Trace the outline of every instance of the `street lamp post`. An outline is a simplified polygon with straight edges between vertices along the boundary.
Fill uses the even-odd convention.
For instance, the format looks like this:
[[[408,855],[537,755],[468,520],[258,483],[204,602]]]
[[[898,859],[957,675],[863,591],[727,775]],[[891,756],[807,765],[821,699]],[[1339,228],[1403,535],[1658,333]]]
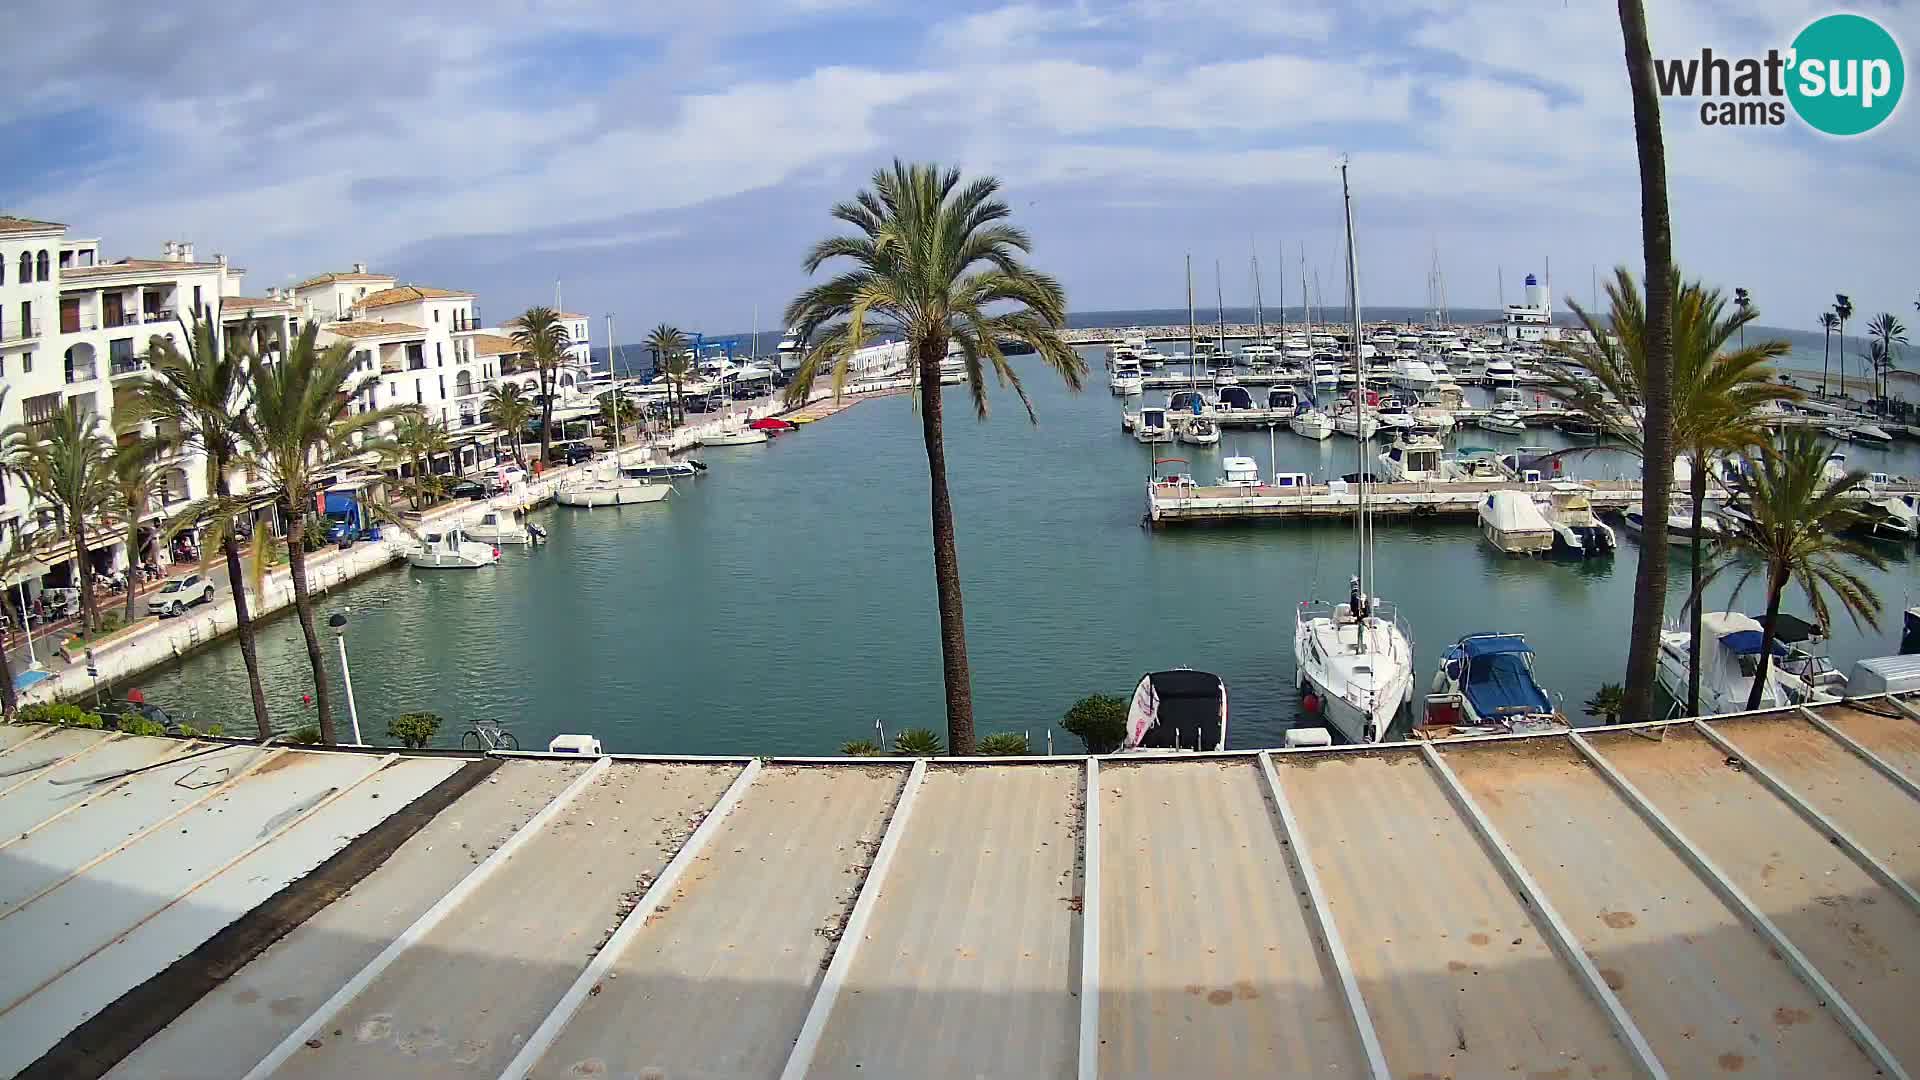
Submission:
[[[335,633],[340,658],[354,745],[363,745],[352,685],[344,632],[348,621],[345,612],[335,612],[329,619],[329,625]]]

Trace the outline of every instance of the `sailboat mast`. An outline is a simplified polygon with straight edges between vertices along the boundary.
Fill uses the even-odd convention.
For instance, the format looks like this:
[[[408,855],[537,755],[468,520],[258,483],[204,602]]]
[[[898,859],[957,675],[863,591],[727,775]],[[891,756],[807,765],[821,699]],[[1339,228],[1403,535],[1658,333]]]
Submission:
[[[1348,163],[1344,160],[1340,164],[1347,245],[1347,272],[1349,293],[1351,329],[1354,341],[1357,378],[1356,389],[1358,422],[1364,425],[1365,411],[1366,365],[1361,340],[1361,325],[1357,281],[1357,261],[1348,178]],[[1370,595],[1366,561],[1367,497],[1368,489],[1366,459],[1366,450],[1369,440],[1359,438],[1358,511],[1362,541],[1358,553],[1360,587],[1363,596]],[[1364,433],[1364,426],[1356,430]]]
[[[1257,343],[1264,345],[1264,314],[1257,251],[1252,253],[1251,259],[1256,298]]]
[[[1189,311],[1189,350],[1188,357],[1190,377],[1190,388],[1197,389],[1197,364],[1196,351],[1197,345],[1196,322],[1191,271],[1191,253],[1186,256],[1186,280]]]
[[[1217,321],[1216,346],[1216,356],[1224,354],[1226,338],[1224,330],[1224,305],[1220,263],[1216,258],[1216,311]]]
[[[612,379],[612,398],[613,404],[612,415],[614,432],[613,443],[615,461],[617,466],[621,435],[620,390],[616,368],[617,342],[614,336],[614,317],[610,313],[606,316],[609,347],[609,372]]]
[[[1284,246],[1282,243],[1279,254],[1278,266],[1279,306],[1279,335],[1284,341],[1286,324],[1285,319],[1286,312],[1284,258]]]

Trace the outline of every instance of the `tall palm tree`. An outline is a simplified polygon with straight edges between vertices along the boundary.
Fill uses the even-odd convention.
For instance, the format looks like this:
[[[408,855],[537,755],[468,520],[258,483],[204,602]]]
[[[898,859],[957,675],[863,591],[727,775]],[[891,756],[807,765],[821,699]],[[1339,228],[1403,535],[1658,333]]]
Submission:
[[[930,509],[950,748],[955,755],[972,753],[975,739],[962,595],[945,459],[940,366],[952,341],[962,350],[976,417],[988,415],[983,365],[1014,390],[1033,421],[1031,402],[998,343],[1014,339],[1027,345],[1076,392],[1082,385],[1087,365],[1062,338],[1066,312],[1066,295],[1056,280],[1025,265],[1020,257],[1032,249],[1026,232],[1006,222],[1012,212],[997,196],[999,180],[985,176],[962,186],[960,171],[898,161],[874,174],[871,188],[834,207],[831,215],[857,230],[857,235],[831,237],[816,243],[803,264],[810,275],[835,259],[848,259],[854,267],[802,293],[787,307],[786,321],[809,346],[785,396],[790,403],[805,402],[823,365],[829,365],[836,396],[844,387],[852,354],[877,330],[904,338],[918,373],[920,411],[930,479]]]
[[[1870,342],[1879,347],[1872,354],[1876,373],[1879,377],[1879,395],[1884,402],[1890,397],[1890,375],[1897,366],[1899,347],[1908,344],[1905,326],[1891,313],[1881,313],[1869,325]]]
[[[1766,595],[1759,666],[1746,707],[1757,710],[1766,686],[1782,596],[1788,584],[1797,584],[1805,595],[1818,623],[1832,626],[1830,597],[1838,602],[1854,622],[1878,628],[1879,596],[1849,562],[1856,559],[1883,571],[1887,563],[1875,549],[1846,535],[1859,518],[1856,506],[1864,492],[1866,474],[1856,470],[1829,484],[1824,475],[1831,445],[1806,428],[1786,432],[1777,448],[1770,448],[1742,485],[1749,518],[1738,520],[1716,559],[1712,575],[1738,569],[1734,593],[1757,573],[1765,573]]]
[[[1637,570],[1623,710],[1627,720],[1651,720],[1659,643],[1667,580],[1666,537],[1672,478],[1673,261],[1666,167],[1658,96],[1642,0],[1617,0],[1632,101],[1641,190],[1642,244],[1647,276],[1645,314],[1646,390],[1644,400],[1643,510],[1646,518]]]
[[[111,447],[99,430],[96,416],[82,420],[72,409],[57,409],[49,420],[36,425],[17,424],[7,430],[5,468],[19,477],[31,496],[53,511],[56,533],[70,545],[78,570],[83,632],[91,632],[99,623],[89,531],[99,535],[99,521],[111,508],[110,467]]]
[[[308,323],[288,350],[272,364],[255,355],[249,368],[254,390],[253,407],[241,420],[249,449],[243,461],[274,489],[286,522],[289,566],[296,608],[312,672],[322,742],[336,743],[330,679],[325,671],[307,576],[305,526],[321,495],[318,477],[359,456],[379,453],[385,441],[368,437],[389,421],[418,415],[417,406],[403,406],[355,412],[352,403],[379,375],[356,375],[356,363],[345,340],[322,349],[317,343],[318,324]]]
[[[248,392],[245,377],[247,348],[260,340],[250,324],[241,337],[242,348],[228,349],[219,328],[197,314],[191,325],[182,324],[185,352],[172,338],[155,335],[150,339],[147,357],[152,377],[137,382],[128,419],[156,423],[157,435],[174,451],[196,450],[204,457],[215,517],[208,521],[209,535],[221,548],[228,572],[240,644],[259,738],[273,736],[262,680],[248,595],[248,576],[242,564],[229,478],[241,450],[240,433],[233,421],[247,410]],[[190,520],[177,517],[168,527],[176,529]]]
[[[27,569],[34,561],[34,552],[26,539],[20,534],[18,517],[0,520],[0,590],[4,590],[7,583]],[[10,662],[4,648],[0,646],[0,721],[10,722],[15,719],[19,704]],[[24,609],[20,610],[21,625],[26,627],[26,613]]]
[[[1830,364],[1832,335],[1840,325],[1840,318],[1831,310],[1821,313],[1820,322],[1823,328],[1825,339],[1825,349],[1823,353],[1823,372],[1821,388],[1821,394],[1824,399],[1828,392],[1828,373]]]
[[[608,393],[600,399],[599,421],[607,430],[614,441],[618,442],[620,430],[632,424],[637,419],[638,411],[631,398]],[[617,401],[618,416],[614,415]]]
[[[124,540],[128,582],[125,601],[124,622],[134,622],[137,570],[141,562],[139,555],[140,522],[156,498],[165,488],[165,474],[169,467],[161,461],[168,447],[162,440],[140,436],[136,429],[122,432],[122,441],[113,449],[107,476],[109,513],[120,521],[125,533]]]
[[[1734,291],[1734,298],[1733,303],[1738,315],[1745,316],[1752,304],[1751,294],[1746,288],[1736,287]],[[1745,319],[1740,323],[1740,348],[1744,350],[1744,331]]]
[[[674,414],[676,423],[684,420],[678,393],[685,378],[691,371],[691,360],[687,353],[689,344],[685,336],[678,328],[662,323],[654,328],[645,339],[645,346],[652,355],[656,371],[667,374],[669,381],[669,391],[672,396],[669,410]]]
[[[526,426],[535,413],[535,406],[516,382],[496,383],[489,391],[482,408],[483,415],[489,417],[492,423],[511,436],[514,459],[524,469],[525,463],[522,451],[522,442]]]
[[[1700,537],[1708,485],[1708,464],[1715,455],[1752,451],[1765,444],[1767,433],[1758,409],[1768,401],[1799,398],[1800,393],[1769,378],[1769,363],[1791,351],[1786,341],[1768,341],[1726,352],[1729,341],[1759,314],[1750,306],[1730,316],[1721,293],[1696,281],[1686,282],[1676,266],[1672,277],[1681,284],[1674,299],[1672,384],[1674,445],[1687,455],[1692,516],[1688,708],[1698,714],[1702,611],[1698,601],[1702,578],[1703,542]],[[1630,271],[1621,266],[1606,291],[1611,307],[1607,326],[1572,300],[1570,304],[1593,340],[1555,346],[1573,362],[1557,369],[1552,394],[1584,412],[1618,437],[1617,449],[1645,457],[1645,436],[1631,424],[1622,424],[1614,406],[1586,391],[1575,379],[1575,365],[1591,373],[1611,400],[1621,402],[1646,398],[1645,313]]]
[[[391,465],[396,467],[403,463],[411,467],[411,478],[401,485],[408,496],[410,504],[415,510],[439,497],[445,485],[438,474],[433,471],[432,463],[435,458],[451,451],[451,442],[446,430],[419,409],[401,411],[389,417],[395,421],[388,435],[376,449],[380,456]]]
[[[538,375],[541,424],[539,460],[544,463],[548,458],[551,445],[551,423],[557,374],[571,344],[569,333],[558,312],[551,308],[536,306],[528,309],[515,320],[512,340],[533,365]]]
[[[1846,396],[1845,325],[1855,311],[1847,294],[1837,294],[1833,310],[1839,325],[1838,330],[1840,338],[1840,393],[1843,398]]]

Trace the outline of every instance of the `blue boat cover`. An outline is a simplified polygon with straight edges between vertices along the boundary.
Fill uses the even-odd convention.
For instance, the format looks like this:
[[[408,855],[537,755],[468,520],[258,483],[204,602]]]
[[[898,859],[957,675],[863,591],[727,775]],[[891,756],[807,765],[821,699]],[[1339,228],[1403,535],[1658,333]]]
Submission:
[[[1470,657],[1488,656],[1505,653],[1530,653],[1534,651],[1519,635],[1503,634],[1505,635],[1474,635],[1461,639],[1458,645]]]
[[[1761,651],[1763,635],[1761,631],[1743,630],[1725,635],[1719,640],[1733,654],[1743,656],[1758,655]],[[1784,656],[1788,652],[1785,644],[1776,639],[1774,646],[1774,656]]]
[[[1462,691],[1476,713],[1485,718],[1522,713],[1547,713],[1552,711],[1551,702],[1532,676],[1526,656],[1534,650],[1518,635],[1489,635],[1463,638],[1449,653],[1449,660],[1457,664],[1465,653],[1466,675],[1462,681]]]

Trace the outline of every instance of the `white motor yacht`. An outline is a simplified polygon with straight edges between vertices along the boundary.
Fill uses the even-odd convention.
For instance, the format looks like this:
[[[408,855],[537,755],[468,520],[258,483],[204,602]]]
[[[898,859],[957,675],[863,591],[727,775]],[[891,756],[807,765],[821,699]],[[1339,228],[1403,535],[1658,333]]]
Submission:
[[[1547,552],[1555,545],[1555,531],[1528,492],[1515,490],[1497,490],[1489,492],[1482,498],[1478,508],[1478,517],[1483,536],[1495,549],[1507,554],[1531,555]]]
[[[512,512],[503,510],[487,510],[477,522],[466,527],[465,532],[470,539],[483,543],[495,545],[526,545],[536,542],[528,526],[520,522]]]
[[[1443,449],[1441,442],[1432,436],[1414,434],[1402,437],[1394,442],[1379,456],[1383,476],[1390,482],[1414,482],[1437,481],[1446,479],[1440,471],[1440,460]]]
[[[1143,407],[1136,416],[1132,432],[1137,441],[1148,444],[1165,443],[1172,441],[1172,434],[1167,409],[1158,407]]]
[[[1546,491],[1535,496],[1535,502],[1555,534],[1551,554],[1558,557],[1585,558],[1612,554],[1617,549],[1617,538],[1613,529],[1594,515],[1590,501],[1591,488],[1569,481],[1553,481]]]
[[[1690,546],[1693,535],[1691,510],[1677,507],[1681,500],[1675,499],[1675,507],[1669,514],[1667,520],[1667,543],[1673,546]],[[1711,514],[1702,514],[1700,536],[1709,543],[1717,542],[1723,537],[1724,529],[1719,519]],[[1645,517],[1642,507],[1635,506],[1626,510],[1623,518],[1625,530],[1638,538],[1644,533]]]
[[[1341,371],[1338,363],[1330,359],[1316,359],[1313,363],[1313,384],[1316,389],[1333,389],[1338,387],[1341,381]]]
[[[1176,414],[1178,421],[1176,427],[1176,436],[1179,441],[1194,445],[1214,445],[1220,442],[1220,428],[1210,417]]]
[[[1505,359],[1493,358],[1486,361],[1484,370],[1487,381],[1494,386],[1513,386],[1517,384],[1518,374],[1513,364]]]
[[[1238,456],[1229,456],[1222,459],[1222,465],[1225,472],[1218,482],[1219,487],[1260,487],[1262,483],[1257,462],[1252,457]]]
[[[671,483],[660,483],[650,479],[625,476],[616,464],[603,464],[596,467],[591,475],[576,479],[560,487],[554,495],[560,505],[574,507],[597,507],[650,504],[664,501],[673,490]]]
[[[1391,381],[1394,386],[1416,392],[1423,392],[1430,388],[1438,378],[1427,362],[1421,359],[1404,357],[1395,361],[1391,371]]]
[[[1143,392],[1144,374],[1137,357],[1115,358],[1109,378],[1109,389],[1115,396],[1130,396]]]
[[[406,559],[412,567],[424,569],[475,569],[496,563],[500,557],[499,549],[491,543],[483,543],[468,539],[461,529],[453,528],[445,531],[424,534],[418,544],[407,552]]]
[[[1372,409],[1359,406],[1352,403],[1345,403],[1335,411],[1332,417],[1333,427],[1340,433],[1361,440],[1371,439],[1379,430],[1380,424],[1378,413]]]
[[[1520,414],[1510,409],[1496,409],[1480,416],[1475,423],[1482,429],[1505,434],[1524,434],[1527,430],[1526,422]]]
[[[723,425],[719,432],[701,437],[699,442],[704,447],[743,446],[760,444],[768,442],[770,437],[766,431],[756,429],[739,422],[731,422]]]

